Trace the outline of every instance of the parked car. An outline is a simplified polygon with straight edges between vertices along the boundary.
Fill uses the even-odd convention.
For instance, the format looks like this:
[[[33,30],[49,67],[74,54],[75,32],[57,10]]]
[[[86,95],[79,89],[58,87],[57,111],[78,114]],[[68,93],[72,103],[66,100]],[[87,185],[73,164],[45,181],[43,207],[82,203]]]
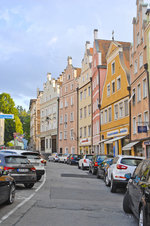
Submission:
[[[67,158],[68,154],[62,154],[62,156],[60,156],[58,162],[62,163],[66,163],[67,162]]]
[[[123,208],[126,213],[132,213],[137,217],[139,221],[139,225],[147,226],[150,225],[150,159],[146,159],[148,160],[143,160],[138,166],[134,172],[133,175],[131,173],[124,176],[128,179],[129,179],[126,192],[123,201]]]
[[[97,178],[99,178],[104,179],[105,182],[105,177],[106,177],[107,171],[109,167],[112,163],[113,161],[113,157],[109,158],[103,159],[105,160],[101,163],[100,164],[98,167],[97,172]]]
[[[18,184],[25,184],[23,185],[27,188],[32,188],[36,182],[37,180],[36,174],[36,170],[34,166],[29,161],[26,156],[23,156],[18,154],[0,153],[0,165],[1,169],[8,172],[10,176],[14,178],[17,185]]]
[[[48,161],[51,162],[49,161],[54,161],[56,158],[58,161],[58,154],[56,153],[52,153],[52,154],[48,156]]]
[[[113,159],[113,163],[108,169],[108,171],[105,182],[106,186],[110,186],[111,187],[110,191],[114,193],[118,187],[123,187],[125,188],[128,182],[125,176],[125,174],[130,173],[132,174],[133,173],[135,169],[143,159],[143,157],[131,156],[123,155],[119,155]]]
[[[68,164],[72,165],[73,164],[78,164],[79,161],[82,157],[82,155],[75,154],[71,154],[68,159]]]
[[[114,157],[110,155],[94,155],[92,158],[92,159],[89,165],[89,172],[92,172],[93,175],[97,173],[98,166],[100,165],[100,162],[101,164],[104,160],[105,159],[108,157]]]
[[[0,204],[4,203],[11,204],[14,202],[15,198],[15,182],[14,178],[10,177],[12,176],[7,175],[5,171],[1,170],[4,168],[2,166],[2,169],[0,169]]]
[[[79,170],[81,167],[82,170],[90,168],[89,167],[89,165],[92,159],[93,155],[87,154],[85,155],[79,160],[78,165]]]

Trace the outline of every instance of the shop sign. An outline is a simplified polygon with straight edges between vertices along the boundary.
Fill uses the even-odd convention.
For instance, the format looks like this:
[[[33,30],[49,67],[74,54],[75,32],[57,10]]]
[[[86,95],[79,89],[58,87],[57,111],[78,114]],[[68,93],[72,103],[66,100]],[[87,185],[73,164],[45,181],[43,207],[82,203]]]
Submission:
[[[128,128],[122,128],[122,130],[121,128],[119,132],[119,130],[115,130],[107,133],[107,137],[114,137],[120,135],[118,136],[123,135],[128,133]]]
[[[138,126],[138,133],[147,133],[147,126]]]
[[[145,140],[144,145],[150,145],[150,141],[146,141]]]

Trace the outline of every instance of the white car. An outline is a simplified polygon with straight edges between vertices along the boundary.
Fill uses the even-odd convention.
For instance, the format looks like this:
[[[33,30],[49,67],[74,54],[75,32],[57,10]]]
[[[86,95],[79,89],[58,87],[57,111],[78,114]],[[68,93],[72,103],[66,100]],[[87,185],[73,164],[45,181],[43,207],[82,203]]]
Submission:
[[[59,160],[57,160],[61,163],[62,161],[62,163],[66,163],[67,161],[68,154],[64,154],[61,156],[59,156]]]
[[[126,187],[128,181],[125,176],[125,174],[129,173],[133,174],[133,173],[135,169],[144,158],[143,157],[133,156],[122,155],[118,155],[113,159],[113,163],[112,164],[108,169],[107,174],[105,180],[105,182],[106,186],[110,186],[111,187],[110,191],[113,193],[117,191],[115,190],[119,187]]]
[[[58,158],[58,154],[57,153],[53,153],[48,156],[48,161],[54,161],[55,158]]]
[[[87,155],[89,154],[85,155],[84,155],[82,159],[80,159],[78,164],[78,168],[84,170],[84,169],[88,169],[89,167],[89,163],[91,162],[93,155]]]

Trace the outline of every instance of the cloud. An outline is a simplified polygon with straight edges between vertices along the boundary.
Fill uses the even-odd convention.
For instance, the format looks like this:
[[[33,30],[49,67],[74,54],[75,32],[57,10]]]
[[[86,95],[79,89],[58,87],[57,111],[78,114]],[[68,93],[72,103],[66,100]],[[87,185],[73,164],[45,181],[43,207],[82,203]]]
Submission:
[[[48,41],[48,46],[52,46],[54,44],[58,41],[58,37],[56,36],[52,38]]]

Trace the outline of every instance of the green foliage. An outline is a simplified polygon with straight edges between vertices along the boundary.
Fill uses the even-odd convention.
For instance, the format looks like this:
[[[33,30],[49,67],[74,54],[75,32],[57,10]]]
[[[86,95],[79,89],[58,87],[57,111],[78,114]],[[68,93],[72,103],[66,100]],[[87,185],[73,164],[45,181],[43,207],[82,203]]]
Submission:
[[[11,142],[7,142],[7,147],[15,146],[11,143]]]
[[[0,112],[4,113],[5,114],[14,114],[14,120],[10,119],[5,119],[5,144],[11,140],[13,139],[13,134],[14,132],[18,132],[22,134],[23,133],[22,124],[18,115],[19,114],[14,102],[10,95],[11,94],[3,93],[1,94],[0,95]]]

